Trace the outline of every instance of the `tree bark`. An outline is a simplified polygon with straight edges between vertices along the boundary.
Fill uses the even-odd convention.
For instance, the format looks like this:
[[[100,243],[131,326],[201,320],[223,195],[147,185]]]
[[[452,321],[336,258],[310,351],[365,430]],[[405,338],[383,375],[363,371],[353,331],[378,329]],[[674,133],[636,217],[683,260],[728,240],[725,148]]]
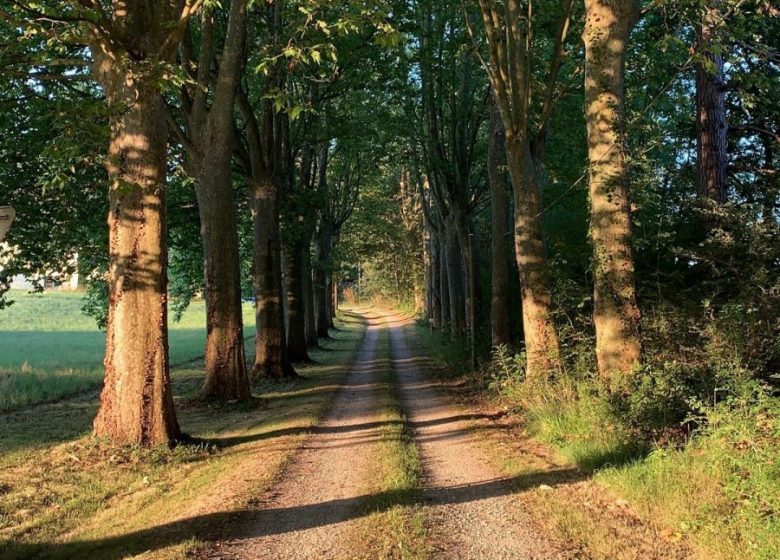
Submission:
[[[231,159],[233,148],[233,114],[237,84],[240,74],[240,57],[245,34],[246,0],[231,0],[226,36],[216,79],[212,75],[216,16],[210,8],[202,13],[197,82],[181,105],[185,115],[189,138],[184,144],[187,149],[187,171],[194,178],[199,212],[203,255],[207,334],[205,353],[205,378],[202,396],[222,400],[247,399],[251,397],[244,350],[237,224],[235,203],[233,197]],[[183,55],[182,66],[190,66],[192,62],[187,55]],[[182,51],[189,54],[193,49],[187,48]]]
[[[327,338],[329,335],[330,321],[329,310],[332,304],[330,289],[330,274],[328,270],[330,263],[330,257],[332,242],[332,233],[326,228],[319,232],[317,240],[317,263],[314,270],[314,294],[316,314],[316,331],[318,337]]]
[[[585,84],[586,118],[588,136],[591,221],[590,231],[594,254],[593,270],[594,280],[594,318],[596,333],[596,350],[599,372],[608,387],[631,371],[641,361],[640,314],[636,301],[634,281],[634,265],[630,242],[631,230],[631,211],[629,193],[629,177],[625,151],[624,78],[625,55],[631,31],[638,18],[640,4],[635,0],[608,1],[600,0],[585,0],[586,22],[583,37],[586,51]]]
[[[457,229],[460,247],[463,248],[463,254],[466,276],[466,317],[465,324],[467,328],[470,345],[471,366],[474,371],[477,366],[477,342],[479,318],[479,313],[481,306],[481,284],[479,274],[480,265],[476,237],[470,215],[458,212],[457,217]]]
[[[432,233],[430,237],[430,244],[431,248],[430,253],[431,257],[430,264],[431,318],[433,321],[433,329],[442,329],[442,308],[441,301],[440,278],[441,269],[440,262],[441,256],[438,238],[438,234]]]
[[[710,0],[705,16],[700,28],[700,36],[697,48],[698,53],[706,62],[699,62],[696,66],[697,150],[698,188],[700,196],[717,204],[721,204],[727,201],[727,129],[724,88],[725,80],[723,58],[711,49],[713,38],[719,14],[718,5],[720,0]]]
[[[449,266],[447,262],[448,258],[446,243],[446,234],[443,234],[439,244],[439,282],[440,306],[442,318],[441,323],[441,332],[449,332],[451,328],[451,314],[450,295],[448,275]]]
[[[511,308],[510,299],[510,272],[509,268],[511,251],[511,203],[510,194],[511,188],[505,171],[506,165],[506,151],[503,126],[496,105],[491,105],[490,132],[488,147],[488,173],[491,197],[491,307],[491,345],[495,347],[503,345],[510,346],[512,341],[509,312]]]
[[[303,240],[296,240],[291,246],[287,259],[287,292],[288,348],[291,362],[306,362],[310,361],[307,350],[307,346],[305,318],[306,313],[304,295],[304,264],[303,260],[304,244]]]
[[[551,313],[552,308],[551,283],[541,219],[543,207],[535,162],[528,141],[513,134],[506,134],[508,165],[513,187],[515,207],[514,232],[515,255],[520,277],[524,340],[527,357],[526,375],[530,379],[541,379],[560,370],[560,352],[559,341]]]
[[[310,239],[306,238],[304,245],[302,255],[303,270],[302,271],[302,288],[304,301],[305,317],[305,335],[307,346],[312,347],[317,346],[318,340],[316,325],[314,286],[312,275],[312,266],[310,246]]]
[[[203,248],[207,334],[205,357],[205,380],[202,393],[205,397],[223,400],[236,399],[247,399],[251,397],[245,357],[241,296],[237,225],[233,197],[229,156],[232,148],[226,143],[223,150],[217,147],[204,152],[199,177],[195,183],[201,223],[201,235]]]
[[[277,380],[293,378],[297,375],[290,362],[286,339],[284,315],[281,264],[281,249],[279,219],[279,188],[272,177],[261,180],[256,180],[250,185],[253,220],[255,270],[254,275],[254,286],[256,294],[256,354],[252,372],[254,376]]]
[[[110,180],[109,197],[109,290],[104,383],[98,412],[93,425],[95,435],[120,443],[130,443],[148,446],[173,442],[182,436],[174,411],[169,372],[167,313],[167,260],[165,191],[167,147],[166,111],[162,95],[155,86],[136,79],[109,58],[99,53],[96,57],[96,74],[105,89],[109,105],[117,110],[112,112],[107,166]]]
[[[446,232],[447,270],[448,292],[450,308],[450,334],[453,339],[459,339],[465,335],[466,319],[466,299],[465,295],[461,248],[457,232],[457,228],[454,222],[454,217],[450,214],[447,218]]]

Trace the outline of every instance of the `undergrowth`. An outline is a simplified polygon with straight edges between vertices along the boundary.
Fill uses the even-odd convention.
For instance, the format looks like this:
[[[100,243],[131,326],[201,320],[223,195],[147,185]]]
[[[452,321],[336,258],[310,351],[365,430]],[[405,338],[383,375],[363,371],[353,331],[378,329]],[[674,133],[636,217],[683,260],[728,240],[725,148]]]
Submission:
[[[489,364],[470,377],[471,384],[495,401],[523,416],[530,435],[555,447],[563,457],[629,501],[637,512],[664,530],[667,538],[687,538],[706,558],[766,560],[780,558],[780,401],[769,384],[747,370],[735,356],[713,351],[686,359],[663,361],[652,360],[636,371],[619,395],[605,394],[588,358],[570,362],[565,374],[553,379],[533,382],[525,378],[525,358],[505,348],[496,348]],[[457,353],[462,346],[419,327],[420,337],[435,359],[462,372],[463,357]]]

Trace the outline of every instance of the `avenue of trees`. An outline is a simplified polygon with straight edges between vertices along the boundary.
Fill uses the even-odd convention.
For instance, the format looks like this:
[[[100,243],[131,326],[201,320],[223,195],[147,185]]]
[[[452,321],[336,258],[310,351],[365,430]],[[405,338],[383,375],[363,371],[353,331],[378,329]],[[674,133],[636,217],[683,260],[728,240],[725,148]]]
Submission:
[[[106,330],[105,381],[93,432],[112,441],[154,445],[181,439],[169,377],[167,323],[195,297],[205,298],[207,333],[202,398],[226,401],[250,399],[252,379],[290,380],[320,337],[327,337],[340,301],[386,300],[415,306],[432,328],[468,345],[472,370],[488,362],[494,347],[522,353],[523,380],[555,390],[555,381],[570,375],[587,375],[607,398],[623,402],[640,395],[667,425],[684,420],[690,403],[750,382],[770,391],[780,371],[780,241],[777,165],[780,135],[780,17],[769,0],[583,0],[412,0],[248,0],[150,2],[25,0],[0,3],[0,205],[13,204],[19,217],[0,252],[0,310],[10,277],[20,272],[43,282],[75,266],[90,280],[86,309]],[[254,300],[257,334],[252,342],[244,334],[242,300]]]

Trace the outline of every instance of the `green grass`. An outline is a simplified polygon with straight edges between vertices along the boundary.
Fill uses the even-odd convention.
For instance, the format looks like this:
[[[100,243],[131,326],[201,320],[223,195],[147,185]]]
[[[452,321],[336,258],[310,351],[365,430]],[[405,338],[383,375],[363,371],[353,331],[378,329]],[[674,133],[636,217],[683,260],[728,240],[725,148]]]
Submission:
[[[316,363],[299,368],[301,379],[285,384],[255,384],[253,402],[224,405],[206,404],[194,398],[203,380],[203,371],[194,365],[174,369],[172,379],[178,417],[184,431],[203,440],[204,444],[146,450],[130,446],[113,447],[88,436],[96,408],[94,396],[81,396],[4,414],[0,426],[0,557],[9,559],[38,557],[57,558],[118,558],[149,552],[147,558],[179,558],[206,538],[235,525],[234,515],[246,508],[249,501],[265,490],[327,408],[349,368],[363,335],[364,325],[355,319],[337,322],[339,329],[323,345],[328,349],[311,351]]]
[[[106,335],[97,328],[93,319],[82,315],[81,310],[83,294],[76,292],[49,292],[42,294],[30,294],[24,291],[14,290],[9,297],[16,302],[8,308],[0,311],[0,411],[12,410],[38,402],[44,402],[70,395],[99,386],[102,379],[102,364]],[[171,364],[175,365],[202,357],[205,340],[205,313],[203,301],[196,301],[187,309],[180,322],[170,322],[169,344]],[[244,305],[245,335],[250,337],[254,332],[254,321],[252,305]]]
[[[379,384],[382,388],[381,396],[382,420],[377,493],[367,498],[363,506],[370,514],[364,526],[365,541],[370,550],[364,551],[366,557],[408,560],[427,558],[430,552],[427,548],[425,518],[420,505],[422,499],[421,488],[422,465],[418,449],[414,442],[412,431],[400,409],[398,387],[390,358],[389,332],[385,329],[378,338],[376,363],[381,365],[378,375]]]

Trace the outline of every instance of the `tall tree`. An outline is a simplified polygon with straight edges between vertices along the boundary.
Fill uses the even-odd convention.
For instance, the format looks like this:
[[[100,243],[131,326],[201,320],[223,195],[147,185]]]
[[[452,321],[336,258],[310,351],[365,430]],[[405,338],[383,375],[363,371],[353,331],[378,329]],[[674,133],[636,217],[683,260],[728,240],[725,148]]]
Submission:
[[[719,7],[720,0],[710,0],[702,6],[703,14],[698,32],[698,42],[696,48],[699,59],[696,65],[696,113],[698,188],[700,196],[717,204],[725,202],[727,198],[727,127],[725,101],[725,80],[724,63],[717,42],[717,31],[722,25]]]
[[[506,162],[506,152],[503,127],[496,103],[491,103],[488,151],[488,171],[491,199],[491,303],[490,308],[491,342],[492,346],[510,345],[512,341],[509,312],[510,308],[510,272],[509,261],[511,253],[511,192],[511,186],[505,172]]]
[[[465,335],[467,326],[472,350],[472,362],[476,361],[476,342],[481,296],[480,262],[473,217],[484,192],[484,182],[479,174],[477,153],[479,134],[486,117],[487,85],[480,79],[476,60],[458,47],[458,38],[465,41],[466,31],[458,10],[422,1],[420,17],[419,77],[425,126],[423,133],[424,154],[432,187],[440,195],[435,199],[446,208],[445,228],[447,235],[448,266],[452,274],[448,276],[452,293],[461,292],[468,297],[457,296],[449,298],[453,309],[451,333],[456,336]],[[454,274],[460,267],[461,254],[465,270],[465,292],[463,274]],[[459,308],[465,303],[464,312]]]
[[[505,133],[508,166],[514,194],[514,232],[515,252],[520,278],[524,337],[527,356],[527,374],[529,378],[537,378],[560,369],[560,353],[559,340],[552,316],[551,278],[547,260],[542,223],[543,206],[542,202],[540,170],[549,124],[555,101],[556,86],[572,12],[573,0],[563,0],[545,77],[537,119],[532,119],[537,81],[531,78],[535,54],[532,3],[528,3],[525,11],[519,0],[479,0],[489,56],[483,60],[499,110]]]
[[[334,309],[333,296],[333,249],[343,225],[353,212],[359,191],[363,162],[355,147],[347,145],[343,148],[338,144],[331,155],[325,155],[321,164],[332,171],[320,186],[324,202],[321,210],[319,224],[315,235],[316,261],[313,274],[316,326],[318,336],[327,337],[333,324]],[[327,163],[332,159],[336,159],[331,163]]]
[[[315,146],[305,145],[301,149],[296,189],[291,188],[286,199],[286,214],[288,218],[286,233],[287,291],[287,299],[288,345],[291,362],[303,362],[309,360],[307,348],[309,344],[306,334],[306,312],[307,296],[306,291],[311,285],[311,270],[306,261],[310,259],[313,213],[309,207],[309,199],[316,189],[317,174],[317,151]],[[306,279],[309,274],[308,285]]]
[[[626,160],[625,134],[624,83],[625,56],[631,32],[639,17],[639,2],[635,0],[585,0],[586,19],[583,37],[586,55],[585,78],[586,124],[588,133],[591,222],[590,232],[593,248],[594,306],[594,320],[596,331],[596,350],[599,373],[608,384],[629,372],[641,361],[640,315],[636,300],[634,280],[634,264],[631,245],[631,218],[629,169]]]
[[[194,178],[200,218],[203,259],[207,333],[205,357],[206,376],[203,391],[205,397],[221,399],[246,399],[251,397],[244,348],[237,224],[233,190],[231,159],[233,151],[233,118],[236,88],[241,74],[241,54],[245,35],[247,0],[232,0],[230,7],[221,57],[216,65],[216,40],[217,14],[215,9],[203,9],[200,28],[199,60],[194,60],[192,31],[185,36],[180,52],[182,66],[192,79],[192,86],[180,88],[180,104],[185,117],[186,131],[181,131],[171,118],[171,123],[187,152],[187,171]]]
[[[238,128],[242,132],[236,146],[239,161],[249,188],[250,209],[252,213],[254,260],[253,279],[256,301],[255,310],[256,322],[255,359],[252,369],[252,375],[276,380],[297,377],[290,360],[286,338],[283,298],[282,269],[282,251],[280,217],[282,191],[288,183],[290,171],[289,116],[281,99],[284,95],[289,71],[281,55],[287,15],[285,2],[274,2],[258,8],[257,34],[248,41],[255,49],[247,49],[252,56],[258,56],[260,64],[270,64],[265,76],[256,75],[238,88],[237,105],[243,121]]]
[[[109,145],[106,163],[109,179],[109,215],[108,304],[104,386],[99,409],[93,425],[95,434],[119,442],[129,442],[147,446],[174,441],[181,435],[173,406],[168,363],[166,205],[167,140],[166,110],[161,88],[190,18],[202,5],[196,0],[149,5],[116,1],[105,3],[90,0],[78,3],[52,2],[45,5],[17,3],[1,12],[25,28],[35,27],[36,32],[52,41],[88,46],[91,53],[92,75],[103,88],[109,109]]]

